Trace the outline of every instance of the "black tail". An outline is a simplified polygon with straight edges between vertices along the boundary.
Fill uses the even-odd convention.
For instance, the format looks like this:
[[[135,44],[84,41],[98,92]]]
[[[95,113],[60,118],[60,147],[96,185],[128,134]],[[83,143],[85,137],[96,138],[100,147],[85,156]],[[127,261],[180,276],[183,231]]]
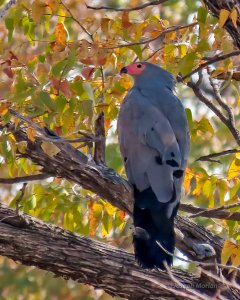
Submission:
[[[165,269],[163,262],[165,261],[168,265],[172,265],[173,260],[173,256],[167,253],[168,252],[173,254],[175,246],[174,221],[174,218],[177,212],[177,207],[170,218],[167,217],[167,207],[169,203],[159,203],[151,188],[149,188],[140,193],[135,187],[134,190],[134,196],[135,200],[134,209],[134,216],[133,214],[135,230],[133,238],[136,259],[141,266],[145,268],[155,268]],[[162,246],[166,251],[165,251],[160,247]]]

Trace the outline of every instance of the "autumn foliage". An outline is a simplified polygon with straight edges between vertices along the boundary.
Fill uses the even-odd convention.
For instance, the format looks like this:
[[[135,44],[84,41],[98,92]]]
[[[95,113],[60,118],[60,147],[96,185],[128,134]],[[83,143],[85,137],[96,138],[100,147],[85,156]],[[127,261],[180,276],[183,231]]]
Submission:
[[[150,61],[172,72],[178,82],[176,92],[185,107],[191,135],[191,154],[185,176],[182,202],[206,209],[225,208],[232,212],[239,212],[240,166],[240,141],[237,137],[240,119],[239,57],[232,53],[237,50],[232,39],[225,29],[227,21],[237,28],[239,20],[239,12],[235,7],[231,10],[222,9],[218,18],[212,16],[200,1],[171,1],[158,5],[151,5],[135,11],[134,7],[141,5],[141,1],[125,1],[126,11],[113,10],[124,5],[115,1],[110,1],[113,9],[89,9],[84,1],[20,0],[7,10],[0,24],[1,43],[0,78],[0,122],[1,129],[0,142],[1,178],[12,178],[32,175],[41,173],[41,167],[24,157],[26,142],[17,142],[14,136],[14,128],[22,124],[26,125],[28,138],[34,142],[39,133],[37,129],[12,114],[11,109],[43,129],[48,128],[54,134],[61,137],[92,158],[94,154],[95,132],[95,121],[99,113],[103,112],[106,137],[106,165],[125,177],[123,166],[119,154],[116,131],[116,119],[122,99],[133,83],[127,75],[120,77],[119,70],[133,61]],[[131,233],[131,218],[104,199],[64,179],[55,177],[40,181],[28,183],[21,201],[21,210],[45,221],[57,224],[68,230],[84,235],[89,236],[132,251]],[[235,220],[215,219],[196,216],[196,221],[225,239],[221,262],[226,265],[229,261],[236,267],[240,266],[239,222]],[[1,185],[1,203],[16,208],[16,201],[21,193],[21,184]],[[54,140],[45,140],[41,145],[43,151],[52,158],[60,151]],[[81,290],[84,300],[89,291],[75,286],[75,290],[66,287],[59,291],[59,297],[70,295],[68,299],[78,299],[74,292]],[[0,283],[0,288],[5,289],[6,298],[10,299],[17,289],[17,285],[8,288],[8,282]],[[5,267],[7,276],[11,277],[11,263],[1,259],[0,273]],[[217,109],[218,113],[198,97],[194,83],[206,99]],[[43,279],[35,279],[35,290],[31,293],[36,296],[38,287],[44,286]],[[21,277],[21,267],[12,266],[16,269],[16,279]],[[45,275],[33,271],[34,279]],[[5,128],[10,122],[13,127],[12,133]],[[194,270],[192,264],[184,264],[184,268]],[[215,59],[223,55],[229,55],[224,59]],[[107,294],[101,294],[102,299],[108,299]],[[213,153],[221,153],[212,157],[207,156]],[[23,292],[23,298],[31,292]],[[26,274],[24,281],[30,279]],[[175,265],[182,265],[178,260]],[[1,1],[3,8],[6,3]]]

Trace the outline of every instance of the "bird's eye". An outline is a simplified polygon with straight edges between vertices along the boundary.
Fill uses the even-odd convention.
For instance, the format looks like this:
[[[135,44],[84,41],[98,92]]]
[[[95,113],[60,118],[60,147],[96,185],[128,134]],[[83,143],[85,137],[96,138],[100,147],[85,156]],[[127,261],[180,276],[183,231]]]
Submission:
[[[138,63],[137,68],[142,68],[142,66],[143,65],[139,64]]]

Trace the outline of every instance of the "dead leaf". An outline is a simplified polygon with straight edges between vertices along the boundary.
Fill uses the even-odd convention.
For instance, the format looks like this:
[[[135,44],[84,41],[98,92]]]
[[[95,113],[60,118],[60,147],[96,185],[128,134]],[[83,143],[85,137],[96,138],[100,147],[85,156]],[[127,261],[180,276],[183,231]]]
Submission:
[[[45,141],[43,143],[42,141],[41,147],[45,153],[51,157],[53,157],[59,153],[60,151],[60,150],[54,143]]]

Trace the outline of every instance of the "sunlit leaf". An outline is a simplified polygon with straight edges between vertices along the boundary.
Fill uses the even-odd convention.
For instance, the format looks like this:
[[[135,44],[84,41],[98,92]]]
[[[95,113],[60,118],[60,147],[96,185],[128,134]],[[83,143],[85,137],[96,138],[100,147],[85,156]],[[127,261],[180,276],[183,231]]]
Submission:
[[[67,36],[67,31],[63,23],[58,23],[55,29],[55,33],[56,43],[61,46],[65,47],[66,46]]]
[[[230,11],[229,11],[225,9],[221,9],[219,15],[219,27],[222,28],[225,24],[230,15]]]
[[[231,12],[229,17],[230,17],[235,28],[237,28],[238,13],[237,9],[235,8],[233,8]]]
[[[56,155],[60,152],[60,150],[57,146],[57,145],[51,142],[44,141],[43,143],[42,141],[41,147],[45,153],[51,157],[55,156]]]
[[[228,175],[227,177],[229,180],[237,177],[240,177],[240,154],[236,154],[235,158],[233,159],[231,163],[228,171]]]

